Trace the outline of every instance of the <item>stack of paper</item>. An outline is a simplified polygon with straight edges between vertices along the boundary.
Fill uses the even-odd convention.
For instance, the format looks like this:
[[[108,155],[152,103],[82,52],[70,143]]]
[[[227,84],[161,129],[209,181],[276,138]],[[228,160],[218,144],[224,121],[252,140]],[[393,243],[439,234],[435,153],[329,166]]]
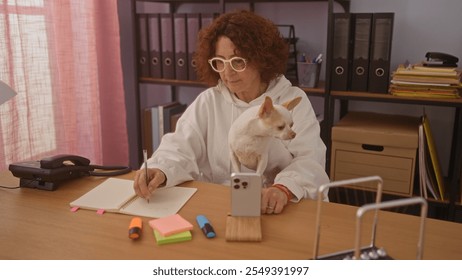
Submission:
[[[459,98],[462,87],[461,76],[462,78],[462,72],[459,68],[439,67],[429,67],[418,64],[406,66],[401,65],[393,73],[390,88],[390,93],[397,96],[409,96],[433,98]]]
[[[191,230],[193,229],[193,225],[181,216],[178,214],[173,215],[149,221],[149,225],[153,228],[154,234],[158,245],[160,245],[187,241],[192,239]]]

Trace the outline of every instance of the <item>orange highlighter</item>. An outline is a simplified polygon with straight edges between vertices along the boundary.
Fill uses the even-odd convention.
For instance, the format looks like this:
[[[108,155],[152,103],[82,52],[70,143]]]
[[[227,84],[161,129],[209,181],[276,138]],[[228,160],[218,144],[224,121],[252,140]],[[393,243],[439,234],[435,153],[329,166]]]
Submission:
[[[137,217],[133,217],[130,223],[129,230],[129,238],[134,240],[138,239],[141,235],[142,227],[142,222],[141,218]]]

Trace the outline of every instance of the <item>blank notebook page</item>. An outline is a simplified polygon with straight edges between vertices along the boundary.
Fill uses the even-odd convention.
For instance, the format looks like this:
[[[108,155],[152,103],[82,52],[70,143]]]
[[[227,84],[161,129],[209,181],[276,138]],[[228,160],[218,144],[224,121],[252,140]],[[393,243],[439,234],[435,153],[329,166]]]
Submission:
[[[170,187],[160,188],[154,191],[148,203],[145,199],[138,197],[129,203],[120,210],[121,213],[144,216],[146,217],[159,218],[175,214],[179,211],[182,207],[192,196],[197,190],[196,188],[177,187]]]
[[[108,178],[103,182],[99,185],[76,200],[70,203],[70,207],[78,206],[82,208],[90,209],[94,210],[103,209],[107,211],[117,211],[126,203],[136,195],[133,188],[133,181],[124,179],[112,178]]]

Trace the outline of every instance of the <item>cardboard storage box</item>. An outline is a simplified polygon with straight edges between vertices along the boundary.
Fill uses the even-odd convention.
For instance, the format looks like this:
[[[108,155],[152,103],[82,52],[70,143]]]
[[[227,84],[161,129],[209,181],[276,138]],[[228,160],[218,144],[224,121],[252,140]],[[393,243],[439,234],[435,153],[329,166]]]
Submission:
[[[350,112],[332,128],[331,180],[335,181],[377,175],[384,179],[383,192],[387,193],[411,196],[413,191],[414,173],[416,164],[418,141],[418,129],[420,118],[405,116],[401,116],[364,112]],[[363,189],[376,190],[376,182],[368,185],[354,186]]]

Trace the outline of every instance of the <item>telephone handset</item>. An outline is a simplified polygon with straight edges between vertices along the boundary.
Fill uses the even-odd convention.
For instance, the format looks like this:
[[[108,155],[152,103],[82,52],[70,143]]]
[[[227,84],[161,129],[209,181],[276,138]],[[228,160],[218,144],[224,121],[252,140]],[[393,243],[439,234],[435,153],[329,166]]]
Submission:
[[[89,159],[77,155],[61,154],[41,159],[40,161],[33,161],[14,163],[9,165],[9,169],[15,177],[20,178],[20,187],[28,187],[46,190],[55,190],[60,182],[71,179],[86,176],[114,176],[124,174],[130,172],[131,168],[124,166],[105,166],[91,165]],[[95,172],[94,169],[105,170],[112,170],[108,172]]]
[[[74,165],[79,166],[89,166],[90,164],[90,160],[86,158],[80,156],[74,155],[55,155],[57,156],[53,156],[45,158],[41,160],[40,161],[40,167],[43,168],[52,169],[61,167],[66,164],[64,163],[67,161],[72,162]]]

